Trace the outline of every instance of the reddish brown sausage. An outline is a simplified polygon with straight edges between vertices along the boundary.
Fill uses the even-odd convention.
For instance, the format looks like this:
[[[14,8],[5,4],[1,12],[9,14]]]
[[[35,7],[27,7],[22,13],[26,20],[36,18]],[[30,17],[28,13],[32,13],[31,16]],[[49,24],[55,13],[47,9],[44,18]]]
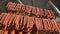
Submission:
[[[9,14],[8,13],[3,23],[5,26],[6,27],[4,28],[5,30],[8,24],[8,20],[9,22],[8,18],[10,17],[7,17],[11,15]]]
[[[12,23],[15,17],[15,14],[13,14],[10,19],[8,24],[8,28],[11,24],[12,26]]]
[[[17,6],[15,8],[16,11],[21,11],[22,5],[21,4],[17,4]]]
[[[43,19],[44,27],[45,32],[46,31],[50,31],[48,29],[48,25],[46,20],[48,19]]]
[[[0,28],[0,34],[2,34],[2,30]]]
[[[20,34],[24,34],[21,32],[17,33]]]
[[[27,23],[28,16],[24,16],[23,23],[23,29]]]
[[[15,34],[15,30],[12,30],[10,34]]]
[[[30,11],[31,13],[32,7],[33,6],[27,6],[26,4],[26,8],[25,12],[29,13]]]
[[[16,26],[15,27],[17,31],[19,27],[20,18],[20,15],[17,15],[16,17],[16,21],[15,22]]]
[[[57,33],[59,28],[57,24],[58,22],[55,20],[52,20],[55,26],[55,30]]]
[[[24,12],[26,7],[25,5],[22,5],[21,11]]]
[[[39,8],[37,8],[37,12],[36,16],[41,16],[41,12]]]
[[[8,34],[8,30],[4,30],[4,34]]]
[[[36,15],[37,11],[36,7],[33,7],[32,11],[33,12],[31,13]]]
[[[44,16],[47,17],[48,15],[48,13],[46,9],[44,9],[44,14],[45,12]]]
[[[34,22],[34,17],[28,17],[27,26],[28,30],[27,28],[27,32],[29,32],[30,34],[31,30],[32,26],[33,28]]]
[[[40,18],[35,18],[35,23],[37,30],[40,30],[41,32],[42,28],[42,19]]]
[[[44,14],[43,9],[40,9],[41,13],[41,18]]]

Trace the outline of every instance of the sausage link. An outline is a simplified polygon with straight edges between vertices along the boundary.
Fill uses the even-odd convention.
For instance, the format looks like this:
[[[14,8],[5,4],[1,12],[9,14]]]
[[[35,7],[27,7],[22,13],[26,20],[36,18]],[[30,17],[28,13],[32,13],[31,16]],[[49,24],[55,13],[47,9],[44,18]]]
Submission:
[[[15,26],[18,31],[19,26],[20,16],[21,15],[17,15],[16,17],[16,21],[15,22],[16,26]]]
[[[37,12],[36,16],[41,16],[41,13],[39,8],[37,8]]]
[[[41,18],[44,14],[43,9],[40,9],[41,13]]]
[[[54,22],[55,28],[55,30],[57,33],[59,28],[57,24],[58,22],[55,20],[51,20]]]
[[[11,25],[15,17],[15,14],[13,14],[10,19],[8,25],[8,27]]]
[[[29,13],[30,11],[31,13],[32,7],[33,6],[27,6],[26,4],[26,8],[25,12]]]
[[[15,34],[15,30],[12,30],[10,34]]]
[[[27,32],[29,32],[30,34],[31,30],[32,26],[33,28],[34,22],[34,17],[28,17],[27,26],[28,30],[27,28]]]
[[[16,11],[21,11],[22,5],[21,4],[17,4],[16,8],[15,6]]]
[[[8,30],[4,30],[4,34],[8,34]]]
[[[36,7],[33,7],[32,12],[32,14],[36,15],[37,11]]]
[[[23,29],[27,23],[28,16],[24,16],[23,23]]]
[[[2,30],[0,28],[0,34],[2,34]]]
[[[17,33],[20,34],[24,34],[21,32]]]
[[[21,11],[24,12],[26,8],[26,6],[24,5],[22,5]]]
[[[47,19],[43,19],[44,26],[44,30],[46,31],[50,31],[48,29]]]
[[[10,17],[7,17],[11,15],[9,14],[8,13],[3,23],[5,26],[6,27],[4,28],[5,30],[8,24],[8,20],[9,22],[8,18]]]

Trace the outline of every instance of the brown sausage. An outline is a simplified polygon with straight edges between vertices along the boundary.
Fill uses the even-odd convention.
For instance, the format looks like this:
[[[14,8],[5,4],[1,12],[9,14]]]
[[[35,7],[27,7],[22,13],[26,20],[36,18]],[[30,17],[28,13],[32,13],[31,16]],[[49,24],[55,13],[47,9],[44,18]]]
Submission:
[[[44,9],[44,14],[45,12],[44,16],[47,17],[48,14],[46,9]]]

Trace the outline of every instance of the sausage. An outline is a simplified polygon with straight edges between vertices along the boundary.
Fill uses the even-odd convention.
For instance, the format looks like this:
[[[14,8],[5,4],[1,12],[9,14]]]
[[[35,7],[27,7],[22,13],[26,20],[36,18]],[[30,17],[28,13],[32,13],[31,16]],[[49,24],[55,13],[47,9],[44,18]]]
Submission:
[[[35,18],[35,25],[38,31],[40,30],[41,31],[43,29],[42,24],[42,19],[40,18]]]
[[[33,6],[27,6],[26,4],[26,8],[25,12],[29,13],[30,11],[31,13],[32,7]]]
[[[43,19],[44,31],[49,31],[47,21],[46,20],[48,19]]]
[[[2,34],[2,30],[0,28],[0,34]]]
[[[36,16],[41,16],[41,12],[39,8],[37,8],[37,12]]]
[[[16,11],[19,11],[17,12],[21,11],[22,5],[21,4],[17,4],[16,8],[15,6]]]
[[[10,17],[7,17],[11,15],[9,14],[8,13],[3,23],[5,26],[6,27],[4,28],[5,30],[8,24],[8,20],[9,22],[8,18]]]
[[[55,29],[55,27],[54,23],[51,19],[50,22],[52,26],[51,25],[52,29],[51,27],[53,33]]]
[[[51,17],[51,18],[55,18],[55,15],[53,11],[51,10],[50,9]]]
[[[1,14],[0,17],[0,24],[6,15],[4,14],[5,15]]]
[[[49,9],[47,12],[48,12],[48,18],[51,18],[51,14]]]
[[[25,5],[22,5],[21,12],[24,12],[25,10]]]
[[[40,9],[41,13],[41,18],[44,14],[43,9]]]
[[[47,21],[48,27],[48,29],[51,33],[52,29],[51,31],[51,26],[50,19],[45,20]]]
[[[6,9],[10,10],[15,11],[15,9],[16,3],[9,3],[8,8]]]
[[[22,28],[23,21],[23,17],[24,16],[20,15],[20,20],[19,27]]]
[[[28,16],[24,16],[23,23],[23,29],[27,23]]]
[[[4,34],[8,34],[8,30],[4,30]]]
[[[47,17],[48,15],[47,11],[48,10],[44,9],[44,16]]]
[[[28,15],[27,27],[28,28],[27,31],[28,32],[30,33],[31,31],[32,26],[33,28],[34,22],[34,17],[29,17]]]
[[[20,34],[24,34],[21,32],[17,33]]]
[[[20,15],[17,15],[16,17],[16,21],[15,22],[16,26],[15,27],[17,31],[19,27],[20,18]]]
[[[52,20],[55,26],[55,31],[57,32],[59,28],[57,24],[58,22],[56,20]]]
[[[12,30],[10,34],[15,34],[15,30]]]
[[[8,24],[8,28],[11,24],[12,26],[12,23],[15,17],[15,14],[13,14],[10,19]]]
[[[33,7],[32,12],[32,14],[36,15],[37,11],[36,7]]]

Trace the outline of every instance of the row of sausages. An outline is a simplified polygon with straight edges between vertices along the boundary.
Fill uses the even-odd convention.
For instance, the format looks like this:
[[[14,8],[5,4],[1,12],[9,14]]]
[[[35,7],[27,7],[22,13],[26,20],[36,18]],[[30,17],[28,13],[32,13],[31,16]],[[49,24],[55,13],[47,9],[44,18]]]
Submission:
[[[53,19],[52,21],[51,19],[45,19],[45,18],[36,18],[36,17],[33,17],[34,16],[30,17],[30,16],[22,16],[22,15],[12,14],[12,13],[2,13],[0,14],[0,27],[2,27],[2,28],[0,28],[0,29],[8,30],[11,29],[12,30],[12,29],[19,30],[19,31],[26,32],[28,33],[31,34],[32,31],[34,32],[34,31],[36,31],[36,32],[38,34],[38,33],[44,32],[45,34],[49,32],[49,33],[52,33],[52,32],[57,32],[57,33],[60,33],[60,25],[58,21]],[[37,27],[35,28],[35,27]],[[34,29],[35,29],[35,30]]]
[[[6,7],[9,12],[13,12],[18,14],[21,13],[25,14],[26,15],[33,15],[38,17],[42,17],[51,18],[55,18],[55,14],[52,10],[42,9],[37,7],[33,7],[31,6],[18,4],[10,2],[8,2],[8,5],[7,3]]]

